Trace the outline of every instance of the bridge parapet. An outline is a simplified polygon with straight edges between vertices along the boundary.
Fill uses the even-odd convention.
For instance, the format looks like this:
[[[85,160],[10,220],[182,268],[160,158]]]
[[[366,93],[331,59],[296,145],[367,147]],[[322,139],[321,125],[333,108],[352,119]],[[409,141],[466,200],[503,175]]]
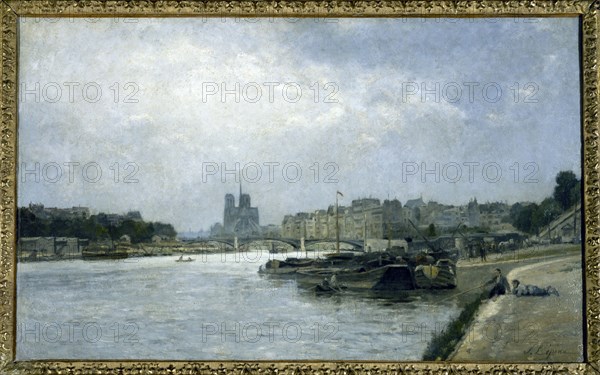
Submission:
[[[267,241],[278,242],[293,246],[295,248],[300,248],[302,240],[293,238],[269,237],[253,237],[239,238],[238,236],[238,246],[243,246],[254,242]],[[233,247],[235,244],[235,238],[206,238],[206,239],[190,242],[193,243],[198,243],[217,242],[229,245]],[[355,249],[364,251],[363,242],[359,240],[350,240],[340,239],[340,243],[352,245]],[[334,243],[337,241],[330,239],[305,239],[304,241],[305,245],[321,243]]]

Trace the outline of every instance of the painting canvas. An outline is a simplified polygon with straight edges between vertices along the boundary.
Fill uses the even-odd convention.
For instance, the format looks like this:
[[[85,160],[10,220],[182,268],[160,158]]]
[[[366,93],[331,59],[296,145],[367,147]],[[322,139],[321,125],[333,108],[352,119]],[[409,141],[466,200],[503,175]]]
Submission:
[[[234,18],[73,18],[21,17],[19,21],[16,324],[16,360],[327,360],[497,362],[583,362],[584,350],[580,24],[577,17],[547,18]]]

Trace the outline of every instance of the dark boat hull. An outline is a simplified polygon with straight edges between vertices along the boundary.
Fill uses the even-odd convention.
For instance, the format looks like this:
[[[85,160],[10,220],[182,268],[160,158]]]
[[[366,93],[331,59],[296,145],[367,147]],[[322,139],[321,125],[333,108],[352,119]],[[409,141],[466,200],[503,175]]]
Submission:
[[[330,279],[334,274],[338,283],[345,285],[352,290],[366,290],[389,291],[425,289],[448,289],[455,288],[457,284],[456,271],[456,264],[450,259],[440,259],[435,262],[433,257],[424,257],[421,261],[425,260],[426,264],[415,265],[414,263],[404,262],[398,263],[398,259],[374,259],[344,260],[332,257],[324,261],[316,261],[312,264],[308,261],[292,258],[289,262],[273,260],[260,268],[259,272],[263,274],[272,275],[295,279],[302,287],[311,287]]]
[[[412,269],[410,267],[401,265],[389,265],[387,270],[378,282],[373,288],[375,290],[385,291],[390,290],[412,290],[416,289],[416,285]]]
[[[357,290],[411,290],[415,288],[410,267],[398,264],[380,267],[369,271],[347,270],[342,270],[338,268],[332,268],[297,270],[297,280],[301,283],[307,283],[314,284],[330,278],[335,275],[338,283],[345,285],[348,289]]]
[[[416,286],[421,289],[448,289],[456,287],[457,283],[455,267],[449,264],[441,264],[437,263],[434,265],[420,265],[416,267],[414,273]]]
[[[293,274],[297,271],[301,269],[309,267],[314,264],[314,260],[305,260],[293,258],[289,258],[286,261],[272,260],[268,262],[264,265],[260,266],[259,271],[260,274],[271,275],[284,275]]]

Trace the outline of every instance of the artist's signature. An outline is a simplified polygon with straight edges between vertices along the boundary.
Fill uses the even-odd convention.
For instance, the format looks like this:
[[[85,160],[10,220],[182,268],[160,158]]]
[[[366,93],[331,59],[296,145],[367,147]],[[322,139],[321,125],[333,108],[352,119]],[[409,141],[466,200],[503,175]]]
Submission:
[[[525,355],[532,356],[541,357],[547,360],[554,356],[558,354],[575,354],[561,348],[556,348],[551,344],[542,343],[540,344],[536,344],[530,347],[526,350],[524,352]]]

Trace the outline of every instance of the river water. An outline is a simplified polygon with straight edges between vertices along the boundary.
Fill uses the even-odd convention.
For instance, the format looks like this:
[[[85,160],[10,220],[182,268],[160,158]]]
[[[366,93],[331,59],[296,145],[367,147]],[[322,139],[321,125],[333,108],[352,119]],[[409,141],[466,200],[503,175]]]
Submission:
[[[277,280],[258,275],[258,266],[274,256],[266,251],[254,251],[249,253],[228,254],[192,255],[196,260],[189,263],[175,263],[176,257],[153,257],[98,261],[69,261],[18,263],[17,276],[17,359],[121,359],[192,360],[303,360],[420,360],[433,332],[438,332],[460,312],[454,301],[415,291],[406,298],[394,298],[361,294],[321,296],[297,286],[294,280]]]

